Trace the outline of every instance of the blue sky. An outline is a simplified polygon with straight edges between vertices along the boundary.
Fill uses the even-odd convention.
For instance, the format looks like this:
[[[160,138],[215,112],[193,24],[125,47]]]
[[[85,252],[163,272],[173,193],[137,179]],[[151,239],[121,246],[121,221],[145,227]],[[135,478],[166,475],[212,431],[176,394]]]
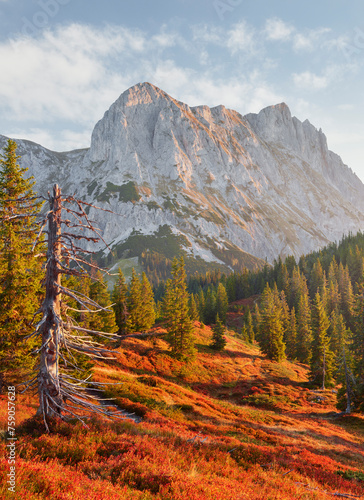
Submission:
[[[103,0],[0,0],[0,134],[33,140],[51,149],[60,151],[89,146],[92,128],[122,92],[138,82],[148,81],[160,87],[174,97],[191,105],[205,104],[212,106],[223,104],[242,113],[257,112],[264,107],[284,101],[301,121],[307,119],[326,134],[329,146],[364,180],[364,1],[319,0],[302,2],[294,0]]]

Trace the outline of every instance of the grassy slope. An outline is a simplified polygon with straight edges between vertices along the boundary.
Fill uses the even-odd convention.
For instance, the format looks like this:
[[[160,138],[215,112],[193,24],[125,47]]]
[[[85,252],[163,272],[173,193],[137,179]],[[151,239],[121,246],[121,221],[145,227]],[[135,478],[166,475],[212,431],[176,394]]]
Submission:
[[[264,358],[256,347],[248,346],[230,333],[225,353],[213,353],[208,347],[211,337],[210,328],[198,328],[198,356],[196,362],[187,366],[167,356],[167,345],[160,338],[153,347],[150,341],[126,340],[112,365],[95,365],[95,380],[124,382],[120,387],[108,390],[122,406],[144,418],[138,425],[129,420],[116,423],[93,419],[86,430],[78,424],[56,423],[53,435],[42,434],[42,424],[26,421],[36,411],[36,400],[29,396],[19,396],[17,404],[17,499],[130,499],[175,499],[192,500],[217,499],[277,500],[334,498],[323,491],[364,496],[364,482],[343,478],[337,471],[355,471],[360,478],[364,463],[364,417],[357,415],[338,419],[333,417],[335,396],[330,390],[326,392],[324,401],[318,402],[317,394],[306,389],[307,367],[286,362],[279,365]],[[5,448],[6,442],[2,439],[0,467],[2,477],[8,472]],[[6,412],[6,398],[1,396],[1,427],[5,428]],[[3,481],[0,487],[0,498],[14,498]]]

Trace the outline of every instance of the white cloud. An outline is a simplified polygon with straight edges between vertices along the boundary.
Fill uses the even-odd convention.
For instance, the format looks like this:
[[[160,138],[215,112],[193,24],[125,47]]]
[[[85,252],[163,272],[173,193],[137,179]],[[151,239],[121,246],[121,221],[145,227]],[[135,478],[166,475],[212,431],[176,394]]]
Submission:
[[[174,34],[165,33],[162,33],[155,35],[152,39],[158,46],[162,48],[172,47],[177,44],[176,43],[176,35]]]
[[[163,25],[156,33],[149,36],[142,31],[116,26],[97,28],[79,24],[74,24],[40,32],[34,37],[20,37],[0,43],[0,55],[2,74],[0,80],[0,133],[34,140],[51,149],[62,150],[89,146],[91,129],[119,95],[130,86],[142,81],[150,81],[178,99],[192,105],[206,104],[212,106],[223,104],[242,113],[257,112],[265,106],[285,101],[290,105],[296,91],[299,95],[302,90],[321,90],[328,87],[341,70],[325,70],[319,75],[308,70],[309,60],[300,57],[293,77],[279,58],[271,59],[268,51],[272,41],[290,40],[292,44],[297,42],[298,30],[275,17],[267,21],[264,30],[259,31],[244,21],[227,28],[202,25],[192,26],[189,35]],[[304,34],[310,40],[327,40],[327,31],[318,30]]]
[[[350,39],[346,36],[341,35],[336,38],[334,38],[324,41],[324,46],[330,50],[338,50],[342,51],[349,45],[350,41]]]
[[[200,24],[192,27],[193,40],[196,41],[220,45],[223,43],[224,37],[224,33],[222,29],[214,26],[204,25]]]
[[[0,81],[0,104],[9,119],[28,120],[37,119],[41,122],[66,119],[81,123],[97,119],[122,89],[129,85],[132,71],[125,78],[123,70],[122,60],[125,68],[129,63],[131,57],[141,53],[145,46],[146,40],[142,34],[121,28],[108,28],[97,30],[84,26],[72,25],[65,28],[59,28],[55,32],[45,31],[42,37],[34,38],[23,37],[0,44],[0,59],[2,63],[2,77]]]
[[[318,49],[325,38],[325,35],[332,31],[328,28],[320,28],[315,30],[310,30],[305,33],[299,33],[295,34],[293,41],[293,46],[296,51],[306,51],[311,52]]]
[[[232,29],[228,31],[227,36],[226,45],[230,50],[233,55],[237,52],[246,52],[251,54],[255,53],[257,48],[256,43],[257,38],[256,38],[254,30],[244,21],[234,25]]]
[[[280,102],[284,99],[281,94],[277,94],[264,80],[259,71],[253,71],[245,79],[244,77],[227,79],[220,75],[219,77],[213,76],[208,73],[202,74],[188,68],[182,68],[178,66],[171,60],[160,63],[158,67],[151,71],[151,79],[157,86],[161,86],[168,93],[191,106],[206,105],[213,107],[222,104],[227,107],[240,111],[241,113],[256,112],[260,111],[263,107]]]
[[[60,151],[65,151],[79,149],[83,147],[89,147],[92,129],[81,132],[77,132],[73,130],[63,130],[55,136],[55,134],[41,128],[33,128],[27,129],[15,128],[8,131],[3,135],[16,139],[26,139],[42,145],[51,150]]]
[[[278,18],[271,18],[266,21],[265,29],[265,33],[268,40],[279,41],[286,41],[291,38],[291,34],[295,31],[294,27],[286,23],[282,20]]]
[[[245,21],[234,24],[228,31],[225,31],[220,27],[205,25],[197,25],[192,27],[193,41],[201,44],[213,46],[213,45],[228,48],[231,54],[234,55],[238,53],[249,53],[253,55],[257,52],[258,44],[258,34],[252,26]]]
[[[150,42],[153,46],[157,48],[164,49],[176,46],[179,43],[181,43],[181,39],[178,34],[179,33],[173,32],[169,32],[167,25],[162,25],[159,32],[153,36],[151,38]]]
[[[293,74],[293,78],[295,85],[301,89],[308,90],[321,90],[327,87],[329,83],[327,76],[319,76],[309,71],[306,71],[302,73],[297,73]]]
[[[309,90],[313,91],[325,89],[329,87],[336,88],[343,82],[347,83],[349,72],[355,71],[350,65],[342,64],[338,64],[328,64],[323,69],[321,75],[308,71],[293,74],[293,80],[296,86],[300,90]]]
[[[248,75],[245,69],[227,77],[222,70],[225,60],[212,61],[211,42],[219,44],[226,57],[256,54],[254,32],[247,23],[243,22],[233,26],[225,35],[222,28],[199,31],[198,47],[178,33],[169,32],[164,25],[157,34],[149,37],[141,31],[112,26],[97,29],[89,26],[76,24],[45,31],[34,37],[22,36],[0,43],[0,59],[2,63],[2,77],[0,81],[0,119],[9,123],[0,132],[23,132],[23,137],[40,142],[46,147],[57,149],[88,146],[84,130],[89,134],[91,129],[118,96],[130,86],[141,81],[151,81],[177,98],[192,105],[201,104],[217,105],[222,103],[230,107],[251,111],[250,101],[255,108],[260,103],[267,106],[275,96],[267,84],[263,84],[260,72],[256,73],[256,67],[264,67],[264,59],[252,59]],[[190,63],[185,67],[179,63],[175,55],[173,59],[164,57],[170,46],[183,51],[188,57],[195,56],[199,63],[197,67]],[[57,132],[54,138],[48,130],[56,125],[58,130],[64,124],[65,130],[78,128],[83,131],[78,135]],[[26,134],[25,126],[28,122],[29,128]]]

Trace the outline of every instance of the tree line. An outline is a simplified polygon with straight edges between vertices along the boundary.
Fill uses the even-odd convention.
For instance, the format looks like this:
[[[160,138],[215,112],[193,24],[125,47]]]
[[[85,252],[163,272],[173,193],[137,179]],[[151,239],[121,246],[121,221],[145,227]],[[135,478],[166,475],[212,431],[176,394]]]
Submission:
[[[146,272],[139,275],[134,269],[128,285],[120,268],[113,290],[110,294],[104,276],[90,261],[89,275],[80,277],[67,276],[68,286],[102,307],[98,313],[89,317],[71,296],[64,297],[62,307],[68,308],[76,322],[85,330],[118,333],[120,339],[126,335],[149,330],[158,320],[162,320],[167,330],[166,339],[170,345],[172,355],[182,360],[193,359],[195,353],[194,321],[215,325],[210,346],[217,350],[225,348],[224,336],[229,303],[254,296],[254,306],[245,308],[243,325],[239,335],[247,342],[258,342],[262,351],[270,358],[279,362],[286,358],[309,365],[312,383],[323,387],[341,383],[343,388],[339,397],[344,402],[344,393],[361,409],[364,405],[364,234],[348,235],[339,242],[300,258],[298,262],[291,255],[283,261],[279,258],[272,266],[267,265],[260,271],[235,272],[227,275],[219,271],[211,271],[204,274],[195,273],[187,278],[183,258],[175,259],[172,263],[162,262],[166,279],[153,288]],[[8,141],[0,161],[0,377],[10,370],[20,374],[34,367],[36,360],[25,354],[36,347],[34,338],[26,339],[32,327],[33,318],[43,298],[42,279],[46,257],[42,238],[37,238],[38,228],[36,220],[42,208],[34,190],[34,180],[24,178],[26,169],[18,167],[15,141]],[[144,257],[150,271],[154,260]],[[38,239],[36,251],[33,245]]]
[[[229,303],[254,296],[254,307],[245,307],[243,328],[240,333],[244,341],[251,342],[258,341],[261,349],[269,358],[280,362],[285,359],[300,362],[310,366],[310,382],[318,387],[328,387],[342,383],[342,388],[339,392],[339,402],[343,408],[347,403],[347,398],[358,408],[364,409],[364,236],[360,231],[357,235],[349,234],[338,243],[332,243],[319,251],[302,256],[297,263],[292,255],[283,260],[279,258],[272,266],[265,266],[263,270],[256,272],[233,273],[227,276],[220,273],[210,275],[189,277],[189,285],[199,297],[207,294],[207,290],[218,287],[222,282],[226,290]]]
[[[58,186],[54,186],[53,195],[49,194],[50,208],[45,214],[41,212],[43,203],[33,189],[35,180],[24,177],[27,169],[19,167],[15,141],[9,140],[0,158],[0,381],[3,386],[7,376],[20,381],[39,364],[39,354],[54,363],[54,375],[47,373],[45,383],[57,393],[58,362],[64,367],[89,368],[86,356],[95,351],[96,339],[104,334],[110,334],[109,339],[115,339],[116,332],[120,342],[123,336],[146,331],[155,324],[157,314],[163,318],[167,330],[166,339],[171,345],[171,355],[181,359],[192,359],[194,355],[194,327],[183,259],[175,259],[172,264],[171,277],[164,285],[165,292],[163,301],[156,307],[153,290],[145,272],[139,277],[134,269],[128,286],[121,269],[110,295],[104,275],[91,259],[77,253],[81,248],[74,242],[83,238],[94,241],[93,239],[70,233],[69,228],[92,228],[80,202],[72,197],[62,196]],[[69,357],[70,352],[66,348],[65,356],[61,355],[61,348],[68,345],[79,351]],[[63,202],[72,201],[79,207],[75,210],[65,209]],[[73,214],[75,221],[61,218],[62,207],[69,214]],[[53,397],[53,412],[63,404]],[[39,314],[43,314],[43,318],[37,324],[34,318]],[[85,332],[88,340],[83,340],[77,332]],[[32,380],[32,384],[41,378],[40,372]],[[52,397],[51,391],[47,389],[48,404]],[[103,343],[108,347],[113,347],[110,340]],[[48,230],[43,230],[49,218]],[[47,245],[43,238],[47,232]],[[66,231],[61,231],[62,224],[66,227]],[[48,330],[43,332],[46,323]]]

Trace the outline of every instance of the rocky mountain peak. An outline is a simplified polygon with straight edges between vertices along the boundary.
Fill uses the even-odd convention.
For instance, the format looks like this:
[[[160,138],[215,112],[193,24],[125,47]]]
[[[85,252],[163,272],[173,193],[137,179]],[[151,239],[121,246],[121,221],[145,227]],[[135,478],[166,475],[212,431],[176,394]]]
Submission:
[[[169,258],[178,248],[189,256],[232,268],[247,264],[252,267],[266,257],[270,263],[279,256],[293,254],[297,257],[332,241],[339,240],[343,234],[364,229],[364,186],[355,174],[328,148],[325,135],[307,120],[303,122],[293,116],[285,103],[270,106],[255,114],[242,115],[221,105],[211,108],[205,105],[189,107],[148,82],[133,86],[124,92],[95,126],[89,150],[53,154],[38,145],[21,142],[22,163],[37,180],[40,191],[46,192],[56,180],[64,189],[115,212],[90,212],[90,216],[98,222],[105,240],[110,243],[119,257],[136,258],[144,248],[154,249]],[[6,139],[0,137],[0,146]]]
[[[281,145],[298,153],[309,163],[315,163],[320,171],[324,172],[319,164],[321,162],[327,163],[330,153],[328,149],[326,136],[321,129],[317,130],[307,119],[303,122],[292,115],[289,108],[284,102],[273,106],[266,107],[257,114],[249,114],[245,116],[246,120],[250,123],[254,131],[258,133],[260,137],[270,144],[278,146]],[[318,156],[320,157],[318,162]]]
[[[90,158],[93,162],[109,160],[113,162],[118,161],[117,155],[129,154],[130,146],[143,141],[145,145],[153,146],[153,131],[158,120],[169,119],[174,110],[180,112],[179,107],[185,106],[172,98],[167,93],[147,81],[136,85],[128,89],[114,102],[101,120],[96,124],[91,139]]]
[[[116,102],[117,103],[122,102],[124,106],[128,107],[137,106],[154,103],[160,99],[164,99],[171,100],[169,95],[159,88],[148,82],[144,82],[135,85],[126,91],[122,93],[120,97]]]
[[[268,122],[272,122],[272,120],[277,120],[275,121],[281,122],[287,125],[292,119],[291,111],[286,103],[283,102],[278,104],[269,106],[262,109],[258,114],[261,119],[265,119]]]

